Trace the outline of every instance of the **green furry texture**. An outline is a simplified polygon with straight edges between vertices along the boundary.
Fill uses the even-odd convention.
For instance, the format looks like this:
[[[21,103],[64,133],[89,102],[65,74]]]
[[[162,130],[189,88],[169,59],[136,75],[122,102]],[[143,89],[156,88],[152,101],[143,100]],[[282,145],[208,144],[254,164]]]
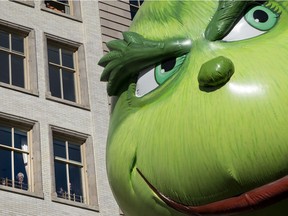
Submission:
[[[120,207],[127,216],[184,216],[184,214],[166,205],[148,186],[135,169],[139,169],[145,176],[159,191],[177,202],[191,206],[202,205],[238,195],[278,179],[288,174],[287,156],[288,152],[288,137],[287,133],[288,111],[288,73],[287,68],[288,46],[288,24],[287,1],[271,1],[282,13],[277,25],[267,33],[253,38],[228,43],[220,40],[212,41],[205,38],[205,32],[218,8],[218,1],[145,1],[129,31],[136,32],[149,40],[163,41],[175,38],[185,38],[193,40],[192,47],[179,71],[155,90],[141,98],[135,97],[135,83],[131,84],[120,96],[112,113],[107,144],[107,171],[111,188]],[[213,91],[203,91],[199,88],[198,75],[203,64],[222,55],[233,62],[235,72],[228,82]],[[260,210],[235,215],[239,216],[282,216],[288,213],[288,200],[279,203]]]

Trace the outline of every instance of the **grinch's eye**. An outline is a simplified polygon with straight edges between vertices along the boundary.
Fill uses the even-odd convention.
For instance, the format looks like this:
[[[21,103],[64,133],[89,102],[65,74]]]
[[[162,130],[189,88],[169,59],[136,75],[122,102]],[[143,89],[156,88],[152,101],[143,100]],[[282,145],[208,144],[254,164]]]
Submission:
[[[224,41],[237,41],[255,37],[265,33],[276,25],[280,15],[281,14],[274,9],[264,5],[261,6],[256,6],[249,10],[245,15],[234,27],[227,36],[222,39]]]
[[[136,84],[136,91],[135,93],[137,97],[141,97],[147,94],[155,89],[160,85],[162,84],[178,71],[185,59],[186,55],[176,58],[169,59],[160,63],[160,64],[152,68],[150,68],[140,73]]]

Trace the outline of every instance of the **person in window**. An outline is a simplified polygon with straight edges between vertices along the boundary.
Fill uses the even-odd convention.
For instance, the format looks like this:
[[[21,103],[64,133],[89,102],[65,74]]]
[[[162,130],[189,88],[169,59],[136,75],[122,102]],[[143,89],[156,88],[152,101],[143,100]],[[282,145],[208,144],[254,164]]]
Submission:
[[[6,179],[5,178],[1,178],[1,184],[6,186]]]
[[[21,172],[19,172],[16,177],[17,182],[16,180],[15,184],[15,188],[23,189],[23,183],[25,175]]]

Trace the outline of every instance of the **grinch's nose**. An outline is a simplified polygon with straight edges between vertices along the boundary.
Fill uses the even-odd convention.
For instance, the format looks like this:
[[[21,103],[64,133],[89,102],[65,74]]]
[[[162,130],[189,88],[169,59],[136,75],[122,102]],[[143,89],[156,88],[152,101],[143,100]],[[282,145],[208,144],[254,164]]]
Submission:
[[[229,59],[225,57],[221,56],[220,56],[208,61],[202,65],[200,71],[198,75],[198,80],[200,88],[201,87],[218,87],[223,85],[229,81],[234,72],[234,66],[233,62]]]

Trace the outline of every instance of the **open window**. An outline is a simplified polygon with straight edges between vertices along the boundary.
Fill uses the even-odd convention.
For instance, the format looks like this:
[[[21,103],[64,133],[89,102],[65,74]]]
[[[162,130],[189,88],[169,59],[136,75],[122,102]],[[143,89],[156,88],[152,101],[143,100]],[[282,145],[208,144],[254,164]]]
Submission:
[[[55,14],[79,21],[81,21],[81,17],[80,0],[44,0],[41,5],[41,9]]]
[[[72,2],[68,0],[50,0],[48,1],[44,1],[46,7],[56,12],[64,13],[66,14],[70,14],[71,12],[70,13],[71,9],[71,6]]]

